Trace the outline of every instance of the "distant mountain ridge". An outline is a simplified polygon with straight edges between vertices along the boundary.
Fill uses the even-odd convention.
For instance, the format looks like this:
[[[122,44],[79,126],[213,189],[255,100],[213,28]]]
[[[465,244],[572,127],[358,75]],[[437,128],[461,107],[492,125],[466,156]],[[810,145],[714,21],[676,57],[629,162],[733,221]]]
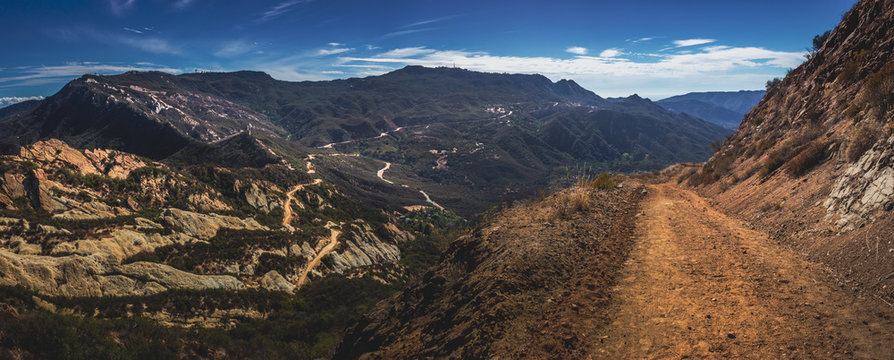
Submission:
[[[610,102],[570,80],[552,81],[541,75],[483,73],[453,68],[406,67],[380,76],[328,81],[289,82],[276,80],[263,72],[203,73],[175,75],[159,72],[130,72],[113,76],[84,75],[34,106],[0,120],[0,150],[9,154],[36,141],[56,137],[77,148],[111,148],[169,163],[259,167],[273,163],[302,164],[307,154],[326,152],[350,153],[364,156],[365,162],[386,161],[407,168],[424,183],[439,185],[430,192],[452,209],[469,209],[462,212],[468,216],[490,206],[506,193],[519,196],[584,168],[586,172],[652,170],[680,161],[702,161],[710,155],[709,144],[728,135],[729,131],[686,115],[678,115],[636,95]],[[482,196],[458,196],[474,191]]]
[[[754,106],[758,104],[767,92],[762,90],[742,90],[731,92],[693,92],[656,101],[656,104],[676,113],[686,113],[729,129],[736,129],[743,118]]]

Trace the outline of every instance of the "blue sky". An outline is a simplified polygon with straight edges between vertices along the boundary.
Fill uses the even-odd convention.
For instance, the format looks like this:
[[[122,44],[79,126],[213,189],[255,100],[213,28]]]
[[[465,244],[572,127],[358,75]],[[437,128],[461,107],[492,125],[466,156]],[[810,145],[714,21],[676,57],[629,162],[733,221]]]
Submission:
[[[0,54],[0,98],[49,96],[83,73],[113,74],[129,70],[158,70],[177,73],[199,70],[230,71],[247,69],[264,71],[281,80],[318,80],[377,75],[408,65],[454,66],[489,72],[541,73],[556,81],[566,77],[603,96],[625,96],[634,93],[655,99],[693,91],[760,89],[766,80],[800,64],[813,36],[834,27],[855,0],[645,1],[371,1],[301,0],[249,1],[193,0],[88,0],[76,1],[4,0],[0,7],[0,40],[6,50]]]

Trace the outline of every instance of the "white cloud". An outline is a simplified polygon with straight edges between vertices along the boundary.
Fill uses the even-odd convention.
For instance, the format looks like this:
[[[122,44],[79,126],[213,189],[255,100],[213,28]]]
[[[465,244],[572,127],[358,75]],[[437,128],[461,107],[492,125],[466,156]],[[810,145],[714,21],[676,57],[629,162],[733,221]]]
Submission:
[[[627,93],[654,94],[672,89],[671,94],[697,90],[701,91],[715,83],[717,90],[760,88],[767,79],[784,73],[785,69],[795,67],[803,61],[803,53],[775,51],[757,47],[738,47],[715,46],[697,50],[689,54],[643,54],[636,56],[619,53],[615,57],[577,56],[573,58],[498,56],[483,52],[426,49],[415,56],[389,56],[391,51],[364,58],[342,57],[336,66],[355,66],[384,65],[392,69],[405,65],[419,65],[433,67],[454,65],[466,69],[489,72],[528,73],[539,73],[555,79],[570,78],[580,81],[601,95],[617,96],[626,94],[603,92],[610,84],[618,93],[626,89]]]
[[[41,100],[45,98],[42,96],[32,96],[28,97],[0,97],[0,108],[7,107],[7,106],[26,101],[35,100]]]
[[[611,48],[613,49],[607,49],[603,51],[599,54],[599,57],[608,58],[616,57],[617,56],[621,55],[621,51],[617,49]]]
[[[237,40],[228,42],[222,45],[213,55],[219,57],[232,57],[244,54],[252,51],[256,49],[257,44],[253,43],[249,43],[241,40]]]
[[[335,42],[331,42],[327,44],[330,46],[337,47],[337,46],[341,46],[344,44],[336,42]]]
[[[321,49],[317,51],[317,55],[322,56],[326,56],[331,55],[338,54],[351,51],[355,49],[351,48],[335,48],[333,49]]]
[[[713,39],[687,39],[685,40],[676,40],[672,43],[677,47],[684,47],[700,45],[711,43],[717,41]]]
[[[429,54],[435,52],[435,50],[424,48],[426,47],[409,47],[407,48],[400,48],[391,50],[381,54],[377,54],[376,57],[389,58],[401,58],[412,57],[425,54]]]
[[[143,34],[143,31],[135,29],[130,28],[128,27],[124,27],[123,30],[130,32],[132,32],[138,34]]]
[[[653,37],[643,37],[633,41],[636,42],[641,42],[650,41],[654,39]]]
[[[585,55],[588,53],[588,49],[584,48],[585,47],[573,46],[575,47],[570,47],[565,50],[566,52],[579,55]]]

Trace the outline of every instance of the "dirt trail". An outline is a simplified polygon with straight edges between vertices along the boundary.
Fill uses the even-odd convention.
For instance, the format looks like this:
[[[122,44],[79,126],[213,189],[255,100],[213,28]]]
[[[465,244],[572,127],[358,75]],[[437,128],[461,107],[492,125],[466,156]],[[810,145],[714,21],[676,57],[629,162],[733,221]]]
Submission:
[[[284,212],[283,217],[282,226],[286,226],[286,225],[291,223],[294,215],[291,206],[291,204],[294,199],[294,194],[298,191],[302,189],[307,186],[320,184],[323,181],[320,179],[316,179],[309,183],[303,184],[299,184],[291,188],[286,194],[286,200],[284,206]]]
[[[317,254],[312,261],[309,262],[302,271],[300,276],[296,284],[298,289],[299,289],[308,282],[308,274],[322,262],[322,258],[332,252],[338,244],[338,238],[342,232],[331,227],[335,224],[328,224],[330,232],[329,243],[322,248]]]
[[[384,178],[384,172],[388,170],[391,166],[391,162],[385,162],[385,166],[381,169],[377,171],[377,176],[382,180],[387,183],[391,184],[395,184],[393,182]]]
[[[610,324],[597,331],[599,340],[590,352],[592,358],[680,359],[685,358],[755,358],[760,359],[855,358],[894,359],[894,309],[877,301],[858,298],[849,290],[842,289],[824,273],[819,265],[801,260],[797,254],[778,245],[766,236],[712,209],[706,201],[689,191],[667,184],[651,186],[650,193],[643,205],[643,214],[637,223],[637,241],[612,293],[612,304],[609,308]]]

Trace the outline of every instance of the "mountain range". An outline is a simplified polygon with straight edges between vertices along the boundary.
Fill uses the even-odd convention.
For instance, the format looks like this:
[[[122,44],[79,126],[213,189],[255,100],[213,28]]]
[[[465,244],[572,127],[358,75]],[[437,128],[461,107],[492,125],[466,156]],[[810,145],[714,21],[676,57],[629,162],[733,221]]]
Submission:
[[[676,113],[686,113],[729,129],[736,130],[746,114],[762,99],[766,92],[762,90],[747,91],[743,90],[734,92],[694,92],[662,99],[656,102],[659,106]]]

